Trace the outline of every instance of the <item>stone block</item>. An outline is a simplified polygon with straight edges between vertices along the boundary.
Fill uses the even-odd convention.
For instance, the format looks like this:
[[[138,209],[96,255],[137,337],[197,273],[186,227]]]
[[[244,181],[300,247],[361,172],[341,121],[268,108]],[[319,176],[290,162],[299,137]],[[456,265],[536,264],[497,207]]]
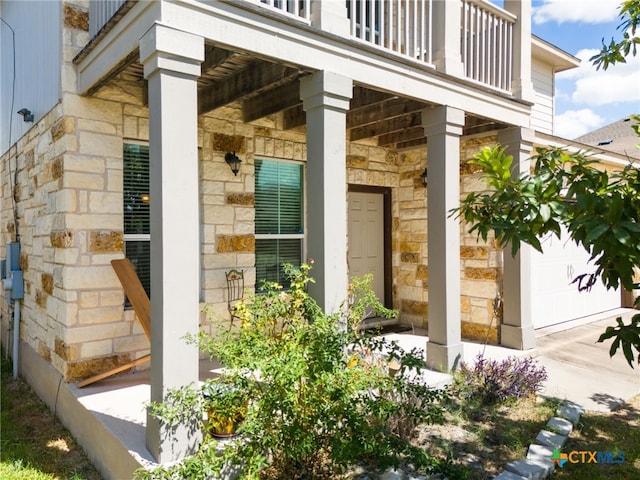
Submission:
[[[51,137],[54,142],[63,136],[68,133],[74,133],[75,129],[74,117],[63,117],[58,120],[51,128]]]
[[[399,469],[390,468],[380,475],[380,480],[402,480],[404,477],[404,473],[403,471]]]
[[[96,340],[110,339],[130,335],[131,331],[130,323],[126,322],[115,322],[117,323],[105,324],[97,324],[68,328],[66,333],[67,341],[72,344]]]
[[[473,340],[484,342],[487,341],[492,344],[498,344],[498,332],[496,327],[488,327],[490,326],[471,322],[461,321],[461,334],[463,338]]]
[[[123,251],[124,244],[123,231],[90,231],[89,250],[92,253],[118,253]]]
[[[78,345],[67,345],[63,340],[56,336],[54,350],[57,355],[62,359],[66,361],[73,361],[78,359],[79,347]]]
[[[88,13],[85,9],[81,9],[73,5],[65,4],[64,7],[64,26],[68,28],[79,29],[77,30],[88,31],[89,29],[89,18]]]
[[[525,480],[528,478],[516,474],[509,471],[504,471],[498,475],[493,479],[495,480]]]
[[[584,413],[584,408],[578,404],[568,401],[566,401],[558,407],[556,413],[558,416],[566,419],[573,423],[575,426],[578,422],[582,413]]]
[[[79,172],[66,172],[63,181],[63,188],[71,188],[87,190],[103,190],[105,186],[105,180],[103,174],[98,174]]]
[[[531,444],[529,447],[526,459],[532,460],[536,460],[549,461],[551,456],[553,455],[553,449],[546,446],[535,444]]]
[[[465,270],[465,276],[470,279],[487,280],[495,281],[497,278],[497,269],[493,268],[478,268],[466,267]]]
[[[80,292],[78,297],[79,301],[79,306],[82,308],[97,308],[100,304],[100,291],[91,291],[89,292]]]
[[[35,294],[35,301],[38,306],[43,309],[47,309],[47,301],[49,297],[46,293],[38,289]]]
[[[41,282],[43,289],[46,293],[50,295],[53,293],[53,289],[54,285],[53,275],[49,273],[42,273],[41,276]]]
[[[79,324],[84,325],[103,324],[105,323],[116,322],[122,319],[122,309],[119,305],[114,307],[108,307],[85,309],[79,310],[78,317]]]
[[[79,141],[80,153],[89,155],[104,156],[108,156],[117,158],[122,155],[122,140],[119,136],[87,131],[81,131],[79,134]]]
[[[61,287],[68,290],[101,289],[114,289],[121,286],[110,264],[103,266],[69,267],[64,269],[62,273],[62,283]]]
[[[549,461],[548,463],[540,461],[524,459],[510,462],[507,465],[505,469],[528,480],[542,480],[549,476],[553,469],[553,464]]]
[[[226,152],[234,152],[237,154],[245,153],[245,137],[233,135],[227,135],[219,133],[213,133],[212,138],[212,149],[217,151]],[[271,145],[271,149],[273,149],[273,145]]]
[[[84,342],[80,347],[80,357],[85,359],[93,357],[100,357],[112,354],[113,353],[113,342],[109,339],[97,341],[89,342]]]
[[[255,203],[255,195],[252,193],[228,193],[226,196],[226,203],[232,205],[253,206]]]
[[[401,262],[406,263],[419,263],[420,259],[420,254],[416,253],[407,252],[403,252],[402,254],[401,252]]]
[[[251,252],[255,251],[255,235],[237,235],[233,236],[225,235],[219,235],[216,240],[216,252],[219,253],[247,252]]]
[[[564,444],[566,442],[567,436],[558,434],[545,430],[541,430],[538,434],[536,438],[536,442],[540,445],[547,446],[556,449],[560,449]]]
[[[424,281],[428,280],[428,267],[425,265],[418,265],[416,271],[416,279],[419,280],[424,280]]]
[[[70,381],[74,381],[107,371],[129,362],[131,358],[129,354],[122,354],[120,355],[115,355],[76,362],[71,362],[67,363],[65,373],[65,380]]]
[[[547,423],[547,427],[549,427],[549,430],[553,431],[562,435],[569,435],[573,429],[573,425],[570,421],[563,418],[553,417]]]
[[[400,309],[402,313],[426,316],[428,312],[428,302],[423,302],[411,300],[402,300]]]
[[[122,214],[103,214],[97,215],[75,214],[68,214],[65,219],[69,230],[76,230],[80,231],[85,230],[94,230],[97,221],[103,229],[110,230],[118,230],[122,229]],[[79,211],[83,211],[84,202],[82,201],[87,197],[82,197],[82,191],[79,200]]]

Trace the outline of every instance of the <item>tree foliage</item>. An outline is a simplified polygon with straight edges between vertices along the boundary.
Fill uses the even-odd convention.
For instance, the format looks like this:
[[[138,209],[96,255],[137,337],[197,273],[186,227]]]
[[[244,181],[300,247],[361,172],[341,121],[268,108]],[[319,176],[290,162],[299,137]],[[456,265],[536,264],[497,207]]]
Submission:
[[[640,26],[640,1],[636,0],[627,0],[621,3],[619,15],[621,22],[617,29],[622,31],[623,38],[617,41],[612,38],[608,44],[602,38],[602,48],[599,53],[590,58],[598,70],[601,66],[605,71],[611,65],[618,63],[626,63],[626,57],[637,54],[637,48],[640,43],[640,37],[636,36],[636,31]]]
[[[490,191],[468,193],[457,212],[471,227],[470,232],[475,232],[486,241],[491,232],[502,247],[511,244],[511,252],[515,255],[523,242],[542,252],[539,237],[550,233],[560,238],[563,225],[575,243],[583,247],[591,256],[591,260],[597,267],[595,275],[601,278],[607,288],[617,288],[621,285],[630,290],[640,287],[635,281],[635,269],[640,267],[640,195],[640,170],[631,163],[621,170],[609,174],[597,161],[584,152],[571,153],[559,148],[538,148],[532,160],[534,167],[531,173],[512,177],[512,157],[504,154],[505,149],[497,146],[483,149],[470,163],[479,165]],[[620,346],[631,367],[637,354],[640,363],[640,315],[635,315],[630,325],[624,325],[620,319],[617,327],[609,327],[598,341],[614,338],[610,353],[614,355]]]

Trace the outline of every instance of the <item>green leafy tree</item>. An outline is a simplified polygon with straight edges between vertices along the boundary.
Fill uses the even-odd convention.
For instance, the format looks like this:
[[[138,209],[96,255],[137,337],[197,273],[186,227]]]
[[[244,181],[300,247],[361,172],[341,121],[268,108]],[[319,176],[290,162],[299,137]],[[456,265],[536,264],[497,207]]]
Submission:
[[[640,190],[640,170],[631,163],[619,172],[609,173],[598,166],[598,162],[583,152],[570,153],[559,148],[539,148],[533,159],[533,173],[512,177],[513,156],[505,155],[503,147],[484,148],[470,163],[480,167],[490,191],[470,193],[461,203],[458,213],[464,221],[472,225],[469,232],[475,232],[486,241],[491,232],[502,247],[511,246],[511,252],[515,255],[523,242],[542,252],[539,237],[551,233],[560,238],[562,225],[566,228],[572,240],[589,252],[597,269],[592,280],[599,276],[608,288],[616,288],[621,285],[630,290],[640,288],[635,281],[635,269],[640,267]],[[609,354],[614,355],[620,347],[631,367],[636,356],[640,360],[640,313],[626,326],[619,317],[616,326],[608,327],[598,340],[614,339]]]
[[[589,59],[598,69],[601,67],[605,70],[611,65],[618,63],[626,63],[626,57],[630,55],[636,56],[637,52],[637,48],[640,43],[640,37],[636,36],[636,31],[640,25],[640,1],[636,0],[625,0],[619,7],[619,14],[621,22],[617,29],[622,31],[623,38],[617,41],[612,38],[608,44],[602,38],[602,48],[600,52]]]

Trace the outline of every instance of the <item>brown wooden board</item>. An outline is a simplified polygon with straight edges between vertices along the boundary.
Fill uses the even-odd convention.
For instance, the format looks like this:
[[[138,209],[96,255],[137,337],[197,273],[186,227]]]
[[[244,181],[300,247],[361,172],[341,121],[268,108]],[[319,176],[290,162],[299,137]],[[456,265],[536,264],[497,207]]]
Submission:
[[[151,311],[150,300],[135,271],[129,259],[112,260],[111,263],[122,285],[126,295],[134,310],[148,339],[151,339]]]
[[[122,285],[126,295],[134,309],[136,315],[148,339],[151,340],[151,307],[149,298],[137,275],[129,259],[125,259],[111,260],[112,266]],[[102,373],[92,376],[77,383],[77,387],[81,388],[126,370],[151,359],[149,354],[120,366]]]

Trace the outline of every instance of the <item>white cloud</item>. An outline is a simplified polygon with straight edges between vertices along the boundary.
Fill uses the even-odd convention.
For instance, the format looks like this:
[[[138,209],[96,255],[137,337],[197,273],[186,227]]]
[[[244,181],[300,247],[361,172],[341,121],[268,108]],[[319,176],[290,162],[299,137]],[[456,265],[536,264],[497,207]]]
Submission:
[[[575,81],[570,97],[572,102],[577,105],[584,105],[592,107],[616,103],[630,103],[632,109],[637,109],[640,105],[640,56],[629,56],[626,63],[620,63],[609,67],[606,71],[602,69],[598,70],[589,62],[589,58],[598,52],[597,50],[585,49],[580,51],[575,55],[583,61],[578,68],[559,73],[556,78],[560,83],[564,80]],[[572,89],[565,84],[562,89],[566,91]]]
[[[559,24],[567,22],[606,23],[618,19],[618,7],[622,0],[543,0],[542,6],[537,7],[533,6],[533,22],[539,24],[550,22],[555,22]]]
[[[583,135],[604,125],[605,121],[601,116],[589,109],[583,109],[579,110],[570,110],[555,116],[554,123],[554,135],[564,138],[573,139]]]

